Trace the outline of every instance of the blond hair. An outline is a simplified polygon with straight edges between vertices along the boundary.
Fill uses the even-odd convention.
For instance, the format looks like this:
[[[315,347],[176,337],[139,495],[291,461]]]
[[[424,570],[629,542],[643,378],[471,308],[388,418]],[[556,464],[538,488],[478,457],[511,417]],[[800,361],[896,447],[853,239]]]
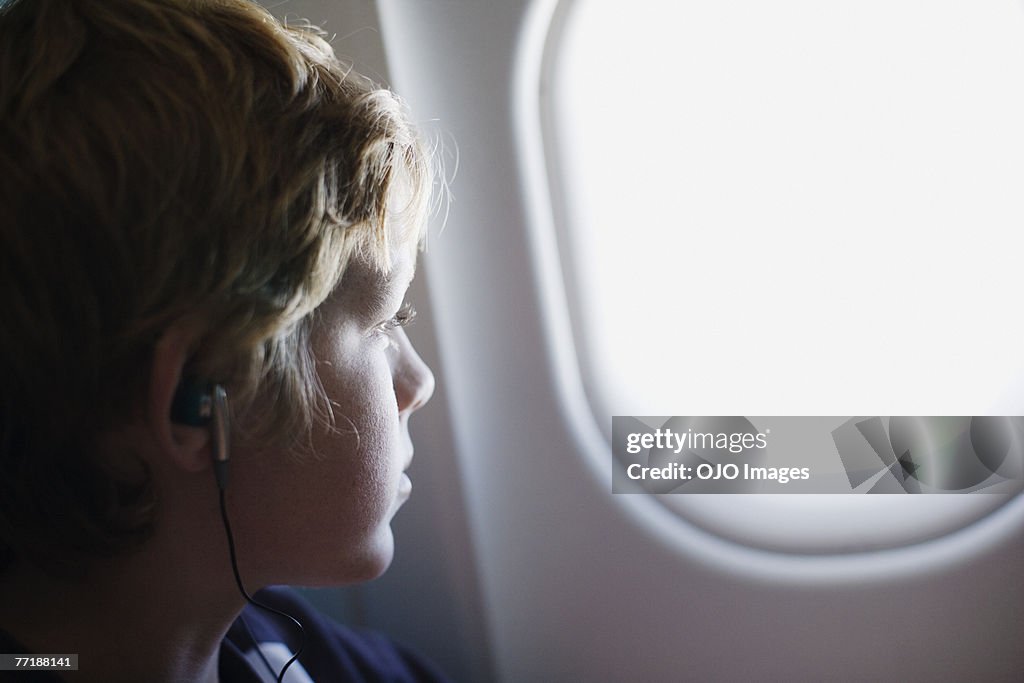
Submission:
[[[58,569],[71,554],[111,554],[147,537],[155,495],[147,476],[126,481],[107,472],[96,454],[96,435],[132,415],[148,385],[148,368],[155,342],[171,325],[184,324],[199,332],[187,372],[229,386],[235,412],[245,412],[259,395],[273,408],[263,422],[267,435],[283,443],[292,434],[308,433],[318,414],[329,413],[308,347],[310,314],[340,282],[347,263],[357,256],[387,270],[389,241],[388,214],[398,176],[409,186],[405,239],[415,239],[432,181],[427,157],[397,98],[341,65],[315,30],[284,27],[258,5],[242,0],[15,0],[0,7],[0,285],[6,309],[0,331],[0,568],[18,558]]]

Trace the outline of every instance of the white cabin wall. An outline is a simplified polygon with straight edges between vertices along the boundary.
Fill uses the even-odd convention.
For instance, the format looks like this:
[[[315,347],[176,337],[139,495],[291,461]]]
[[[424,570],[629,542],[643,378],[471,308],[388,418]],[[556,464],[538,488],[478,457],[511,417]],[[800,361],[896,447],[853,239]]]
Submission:
[[[543,176],[543,159],[536,158],[539,46],[552,2],[504,2],[380,0],[382,24],[394,81],[420,117],[439,119],[459,144],[459,174],[453,185],[455,200],[446,232],[433,244],[425,269],[433,301],[456,448],[463,479],[491,640],[501,681],[840,680],[1014,680],[1024,665],[1024,623],[1018,617],[1024,601],[1024,501],[1019,498],[980,522],[942,539],[898,550],[836,557],[801,557],[753,551],[702,532],[637,496],[610,496],[610,454],[599,439],[573,368]]]

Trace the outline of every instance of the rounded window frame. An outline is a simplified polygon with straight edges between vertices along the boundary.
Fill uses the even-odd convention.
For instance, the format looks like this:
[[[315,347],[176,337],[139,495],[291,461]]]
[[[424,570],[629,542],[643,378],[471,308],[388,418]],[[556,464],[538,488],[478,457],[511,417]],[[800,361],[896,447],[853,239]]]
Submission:
[[[779,556],[854,556],[918,546],[959,533],[995,515],[1000,509],[1023,507],[1011,504],[1024,499],[1024,493],[981,495],[880,496],[778,495],[737,494],[728,496],[665,494],[647,497],[675,523],[693,527],[727,543]],[[610,414],[604,420],[601,383],[594,373],[598,363],[580,324],[581,276],[571,248],[573,224],[572,201],[564,168],[566,151],[558,142],[556,105],[558,44],[576,5],[587,0],[551,0],[546,34],[539,40],[541,51],[536,95],[539,155],[546,174],[545,191],[564,302],[554,308],[565,311],[575,365],[560,378],[578,383],[580,391],[568,391],[563,395],[582,397],[584,406],[566,412],[578,420],[587,413],[587,425],[576,424],[574,430],[581,438],[581,449],[596,468],[607,468],[612,451]],[[621,493],[612,497],[633,498]]]

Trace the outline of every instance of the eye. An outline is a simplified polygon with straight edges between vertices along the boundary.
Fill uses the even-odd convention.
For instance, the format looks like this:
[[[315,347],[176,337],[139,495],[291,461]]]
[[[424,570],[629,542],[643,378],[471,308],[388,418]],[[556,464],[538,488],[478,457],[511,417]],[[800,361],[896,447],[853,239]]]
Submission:
[[[414,320],[416,316],[416,311],[411,303],[405,303],[393,317],[383,323],[384,329],[388,331],[399,328],[405,327],[411,324]]]
[[[405,303],[393,317],[379,324],[376,328],[376,332],[382,337],[388,340],[389,347],[394,343],[389,333],[396,329],[405,327],[411,324],[415,318],[416,312],[413,306],[409,303]]]

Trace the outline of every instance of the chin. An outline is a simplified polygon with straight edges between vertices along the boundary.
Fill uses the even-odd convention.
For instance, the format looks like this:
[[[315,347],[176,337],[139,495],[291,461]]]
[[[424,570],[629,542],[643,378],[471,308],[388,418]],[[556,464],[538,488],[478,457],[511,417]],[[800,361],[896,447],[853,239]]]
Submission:
[[[366,563],[362,566],[363,572],[352,582],[361,582],[368,581],[381,577],[390,566],[392,562],[394,554],[394,548],[393,541],[388,543],[386,550],[382,549],[371,558],[368,558]]]
[[[390,567],[394,554],[394,539],[389,526],[379,533],[376,538],[368,539],[359,549],[349,548],[340,549],[334,564],[308,582],[302,584],[311,587],[326,587],[361,583],[378,578]]]

